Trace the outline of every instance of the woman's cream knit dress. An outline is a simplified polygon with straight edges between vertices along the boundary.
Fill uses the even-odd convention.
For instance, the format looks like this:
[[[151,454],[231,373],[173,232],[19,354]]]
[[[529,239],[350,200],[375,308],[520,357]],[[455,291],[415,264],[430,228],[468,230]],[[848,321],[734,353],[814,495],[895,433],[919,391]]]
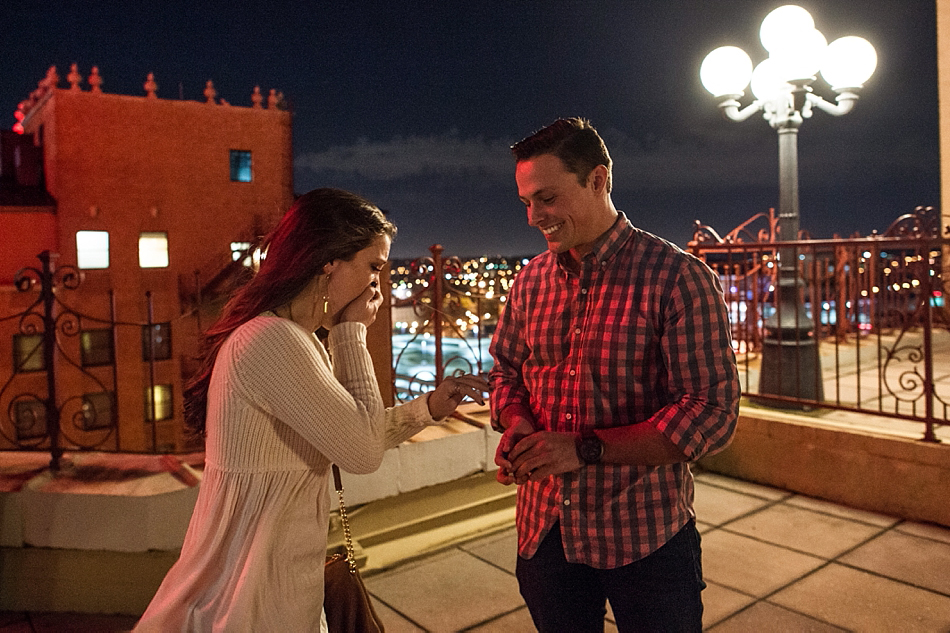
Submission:
[[[211,379],[207,415],[206,464],[198,498],[178,562],[170,569],[135,631],[319,631],[323,597],[323,576],[330,501],[328,480],[331,461],[350,473],[369,473],[380,467],[384,449],[395,446],[434,421],[429,415],[426,397],[387,410],[382,402],[365,341],[367,328],[359,323],[342,323],[330,329],[328,352],[315,338],[293,322],[266,313],[239,327],[220,349]]]

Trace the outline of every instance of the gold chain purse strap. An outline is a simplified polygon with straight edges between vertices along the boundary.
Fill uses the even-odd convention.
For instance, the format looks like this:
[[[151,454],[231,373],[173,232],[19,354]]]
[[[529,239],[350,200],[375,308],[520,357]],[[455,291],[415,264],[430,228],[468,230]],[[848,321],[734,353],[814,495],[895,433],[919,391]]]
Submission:
[[[335,487],[338,497],[339,510],[344,537],[345,545],[350,572],[352,574],[357,574],[358,570],[352,541],[352,537],[345,504],[344,499],[344,492],[342,483],[341,472],[336,464],[332,464],[332,469]]]

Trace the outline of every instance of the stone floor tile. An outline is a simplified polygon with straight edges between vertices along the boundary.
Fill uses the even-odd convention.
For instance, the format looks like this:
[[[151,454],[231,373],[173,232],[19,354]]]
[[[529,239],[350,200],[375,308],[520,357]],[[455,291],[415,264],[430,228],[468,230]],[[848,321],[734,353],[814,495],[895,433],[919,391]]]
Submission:
[[[511,612],[523,604],[514,576],[461,550],[453,549],[405,566],[367,578],[365,584],[372,595],[426,629],[433,632],[458,631],[486,621],[495,615]]]
[[[34,633],[117,633],[130,631],[137,621],[139,617],[118,615],[59,613],[31,613],[30,619]]]
[[[0,627],[6,626],[22,622],[28,622],[28,613],[21,611],[0,611]]]
[[[849,550],[869,540],[881,532],[881,528],[781,503],[729,523],[726,529],[775,544],[829,559]]]
[[[707,580],[707,586],[702,594],[704,607],[703,620],[704,630],[723,620],[754,602],[756,598]]]
[[[29,619],[29,614],[20,611],[14,612],[6,611],[0,613],[0,633],[32,633],[32,628]]]
[[[900,522],[900,518],[836,504],[832,502],[811,497],[797,495],[785,500],[786,504],[865,523],[881,527],[890,527]]]
[[[424,633],[424,629],[417,626],[392,609],[391,609],[374,597],[370,596],[374,607],[388,633]]]
[[[493,620],[466,630],[466,633],[534,633],[536,630],[527,607],[523,607],[513,612],[505,615]],[[617,632],[617,628],[615,624],[609,620],[605,620],[604,627],[605,633],[613,633]]]
[[[703,472],[701,471],[695,474],[695,480],[703,483],[738,492],[755,496],[774,501],[783,499],[791,494],[787,491],[769,486],[751,482],[735,479],[710,472]]]
[[[517,560],[517,533],[515,527],[499,533],[481,538],[459,546],[460,549],[514,574]]]
[[[523,607],[515,611],[499,618],[473,628],[467,629],[467,633],[532,633],[536,630],[527,607]]]
[[[897,531],[933,540],[950,543],[950,528],[930,523],[908,522],[900,523],[896,528]]]
[[[927,588],[950,596],[950,544],[891,530],[842,557],[839,562],[848,564],[914,585]]]
[[[914,587],[859,570],[833,563],[772,596],[769,601],[853,631],[862,632],[899,631],[903,633],[923,632],[946,633],[950,628],[950,597]]]
[[[823,559],[784,548],[720,529],[704,535],[702,539],[702,560],[704,579],[758,597],[765,596],[825,564]]]
[[[709,633],[760,633],[764,631],[814,633],[833,633],[847,630],[789,610],[765,601],[761,601],[709,629]]]
[[[695,494],[694,507],[697,519],[705,523],[716,525],[720,525],[738,517],[762,508],[772,502],[762,498],[721,488],[697,481],[695,485]]]

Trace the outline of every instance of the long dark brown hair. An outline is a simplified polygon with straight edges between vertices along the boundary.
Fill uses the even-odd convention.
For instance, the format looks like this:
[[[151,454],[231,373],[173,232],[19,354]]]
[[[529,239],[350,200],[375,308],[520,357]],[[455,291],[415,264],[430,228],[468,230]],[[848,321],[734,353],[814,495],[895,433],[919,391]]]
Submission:
[[[348,261],[382,235],[394,237],[397,229],[377,207],[358,195],[338,189],[324,188],[314,190],[299,197],[261,244],[262,257],[259,271],[231,297],[216,322],[204,333],[199,360],[199,369],[186,386],[184,393],[185,420],[191,431],[203,435],[205,428],[208,392],[212,372],[218,352],[229,335],[241,325],[265,311],[274,309],[291,301],[331,262],[337,260]]]

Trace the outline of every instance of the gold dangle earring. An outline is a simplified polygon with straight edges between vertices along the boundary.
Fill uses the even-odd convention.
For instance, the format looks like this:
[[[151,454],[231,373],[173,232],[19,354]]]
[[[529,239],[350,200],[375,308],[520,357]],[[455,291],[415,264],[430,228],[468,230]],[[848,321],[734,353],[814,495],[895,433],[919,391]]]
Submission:
[[[329,289],[330,275],[328,272],[326,275],[326,283],[324,291],[323,300],[323,316],[325,317],[329,311]]]

